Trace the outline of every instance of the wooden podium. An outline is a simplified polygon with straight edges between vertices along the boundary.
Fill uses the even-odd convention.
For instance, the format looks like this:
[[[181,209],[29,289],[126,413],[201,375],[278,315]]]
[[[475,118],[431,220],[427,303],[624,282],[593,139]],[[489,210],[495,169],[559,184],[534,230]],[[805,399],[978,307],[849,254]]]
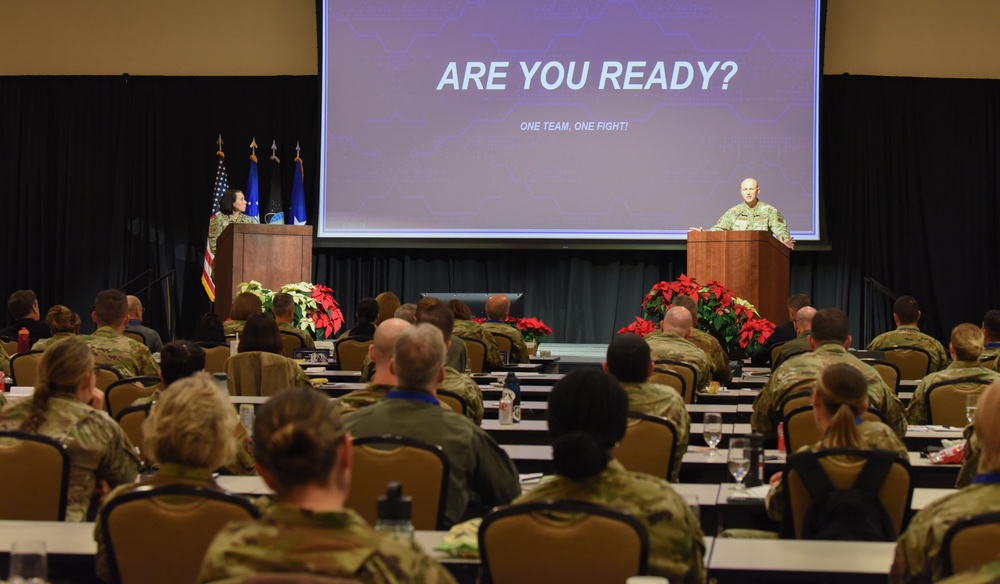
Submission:
[[[790,249],[766,231],[734,231],[706,232],[688,232],[687,275],[703,285],[712,280],[721,282],[739,296],[753,303],[761,315],[777,325],[787,322],[787,301],[790,293],[789,260]]]
[[[312,226],[304,225],[230,224],[218,237],[213,268],[213,277],[216,287],[215,313],[223,320],[227,319],[238,284],[256,279],[266,288],[275,290],[287,284],[304,281],[311,282],[312,257]]]

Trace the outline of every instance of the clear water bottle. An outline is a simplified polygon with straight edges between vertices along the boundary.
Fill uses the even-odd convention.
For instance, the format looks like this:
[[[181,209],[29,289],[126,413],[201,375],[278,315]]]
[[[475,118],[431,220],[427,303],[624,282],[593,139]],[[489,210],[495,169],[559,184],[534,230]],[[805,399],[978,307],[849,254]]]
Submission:
[[[412,510],[412,502],[410,497],[403,495],[401,484],[396,481],[388,483],[385,495],[379,497],[377,503],[377,521],[374,528],[378,532],[411,541],[414,537],[414,529],[411,518]]]
[[[521,420],[521,397],[520,384],[518,378],[515,376],[513,371],[508,371],[507,375],[504,380],[504,395],[509,391],[513,394],[513,399],[512,418],[514,423],[519,423]]]

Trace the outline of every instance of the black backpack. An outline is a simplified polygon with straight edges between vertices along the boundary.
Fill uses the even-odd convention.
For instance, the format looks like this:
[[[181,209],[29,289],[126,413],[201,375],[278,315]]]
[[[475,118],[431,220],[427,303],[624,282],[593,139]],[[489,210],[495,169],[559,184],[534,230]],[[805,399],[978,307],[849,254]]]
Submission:
[[[803,518],[800,539],[818,540],[865,541],[896,541],[897,533],[891,517],[878,495],[881,486],[898,457],[895,453],[886,451],[867,451],[869,457],[853,484],[848,489],[837,489],[821,466],[815,452],[803,451],[788,458],[786,472],[793,467],[813,499]],[[782,531],[782,537],[795,537],[789,505]]]

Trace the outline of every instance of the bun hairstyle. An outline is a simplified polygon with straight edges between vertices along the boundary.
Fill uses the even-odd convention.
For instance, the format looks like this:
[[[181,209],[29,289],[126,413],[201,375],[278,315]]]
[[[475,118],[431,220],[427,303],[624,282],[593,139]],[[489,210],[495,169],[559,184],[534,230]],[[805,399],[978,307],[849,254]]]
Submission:
[[[825,433],[820,445],[827,448],[863,448],[864,444],[856,423],[856,418],[864,414],[868,406],[867,383],[862,373],[852,366],[845,363],[839,363],[825,367],[816,383],[815,390],[823,405],[829,412],[832,418],[832,423]]]
[[[45,422],[50,398],[55,394],[74,395],[84,377],[92,373],[94,368],[93,356],[89,347],[75,337],[70,337],[49,346],[42,355],[39,366],[37,378],[31,404],[31,414],[21,425],[20,430],[33,433]]]
[[[549,431],[553,437],[553,469],[557,474],[573,479],[583,479],[595,476],[604,470],[611,458],[610,452],[625,434],[628,408],[628,398],[618,381],[601,370],[593,369],[583,369],[572,372],[554,386],[549,398],[548,419]]]
[[[984,344],[985,338],[981,328],[969,323],[965,323],[957,326],[952,330],[951,337],[951,345],[955,352],[956,358],[961,361],[977,361],[984,350]]]
[[[81,324],[81,320],[79,316],[67,307],[63,305],[54,305],[46,313],[45,323],[53,334],[60,333],[78,333]]]
[[[338,404],[318,391],[304,387],[279,391],[257,410],[254,425],[254,447],[257,462],[269,471],[286,491],[295,486],[311,483],[326,485],[336,460],[337,446],[346,433]],[[283,494],[279,488],[279,497]]]

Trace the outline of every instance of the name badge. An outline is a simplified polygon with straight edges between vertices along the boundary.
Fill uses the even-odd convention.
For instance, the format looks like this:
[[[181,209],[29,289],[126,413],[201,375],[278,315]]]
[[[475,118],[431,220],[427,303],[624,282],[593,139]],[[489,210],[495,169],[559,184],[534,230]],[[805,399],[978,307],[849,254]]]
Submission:
[[[733,222],[733,230],[738,231],[742,231],[747,230],[748,226],[748,221],[745,219],[740,219]]]

